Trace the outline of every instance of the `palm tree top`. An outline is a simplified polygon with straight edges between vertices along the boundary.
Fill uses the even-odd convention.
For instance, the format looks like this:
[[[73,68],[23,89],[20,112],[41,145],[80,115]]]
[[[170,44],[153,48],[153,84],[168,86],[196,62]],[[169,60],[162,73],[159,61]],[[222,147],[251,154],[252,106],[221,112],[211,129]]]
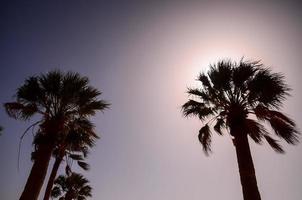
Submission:
[[[54,198],[58,198],[59,197],[65,199],[78,199],[78,200],[82,199],[83,200],[87,198],[85,197],[91,197],[92,195],[92,190],[91,186],[88,185],[89,181],[80,174],[76,173],[73,173],[69,176],[60,176],[55,180],[54,185],[51,196]]]
[[[32,76],[26,79],[23,85],[17,89],[17,90],[14,102],[5,103],[4,105],[9,116],[17,119],[26,120],[32,117],[33,115],[38,114],[42,115],[42,119],[37,123],[40,124],[41,133],[45,134],[45,129],[49,132],[57,133],[63,127],[68,127],[68,124],[81,118],[88,118],[96,113],[96,111],[102,111],[110,106],[106,101],[98,99],[101,94],[101,92],[95,88],[89,85],[89,81],[87,77],[82,77],[79,73],[71,72],[62,72],[58,70],[54,70],[47,73],[36,76]],[[51,130],[55,128],[59,130]]]
[[[197,79],[202,85],[198,88],[188,88],[188,92],[190,99],[182,106],[183,116],[196,116],[205,123],[199,132],[199,139],[206,154],[211,151],[211,124],[215,122],[213,128],[219,135],[223,134],[222,128],[228,130],[233,138],[238,137],[242,134],[247,134],[257,143],[261,143],[264,138],[276,152],[283,152],[282,147],[278,144],[277,140],[273,139],[267,129],[261,122],[268,121],[276,135],[290,144],[297,144],[299,133],[293,120],[279,111],[280,108],[291,90],[285,82],[283,75],[279,73],[274,73],[259,61],[246,61],[234,62],[230,60],[222,60],[212,65],[206,73],[200,73]],[[230,132],[230,129],[237,130]]]
[[[56,70],[37,76],[32,76],[26,79],[24,84],[17,89],[16,98],[16,102],[8,103],[5,104],[9,116],[20,119],[28,119],[34,114],[39,113],[43,115],[47,115],[49,117],[59,117],[64,114],[65,116],[74,114],[85,115],[85,116],[94,115],[96,110],[102,110],[110,105],[103,100],[98,100],[97,97],[102,93],[95,88],[89,85],[89,81],[87,77],[82,77],[79,73],[71,72],[64,73],[58,70]]]

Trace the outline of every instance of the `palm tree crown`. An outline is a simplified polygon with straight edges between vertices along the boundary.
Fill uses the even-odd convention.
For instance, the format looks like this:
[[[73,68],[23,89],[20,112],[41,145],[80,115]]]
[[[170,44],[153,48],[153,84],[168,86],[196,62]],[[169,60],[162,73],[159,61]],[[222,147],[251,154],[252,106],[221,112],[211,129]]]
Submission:
[[[78,162],[77,163],[82,169],[87,170],[89,169],[89,165],[85,162],[84,163],[84,158],[86,158],[90,148],[94,145],[94,142],[98,137],[94,130],[94,126],[89,120],[84,117],[79,118],[73,121],[68,125],[69,129],[68,133],[62,137],[60,137],[59,141],[56,146],[53,152],[53,156],[55,157],[55,161],[52,168],[47,184],[43,200],[47,200],[50,198],[52,187],[60,165],[61,165],[62,161],[66,161],[66,166],[65,168],[66,174],[70,174],[72,172],[71,168],[74,161]],[[65,156],[65,160],[63,159]]]
[[[267,130],[265,126],[260,123],[267,121],[270,125],[277,136],[290,144],[296,144],[298,141],[298,132],[294,121],[279,111],[278,111],[282,105],[282,101],[289,95],[290,88],[285,84],[283,75],[276,73],[272,73],[270,69],[264,67],[259,61],[255,62],[247,62],[241,61],[237,63],[228,60],[224,60],[210,66],[208,73],[201,73],[198,78],[202,85],[200,88],[189,88],[188,93],[192,98],[187,101],[182,107],[184,116],[198,116],[201,121],[205,122],[204,126],[200,129],[198,137],[207,155],[211,150],[211,131],[210,127],[213,123],[213,128],[219,135],[223,134],[223,129],[229,130],[233,139],[241,134],[249,135],[255,142],[260,144],[264,138],[274,150],[280,153],[284,152],[277,140],[273,139]]]
[[[13,118],[26,120],[37,114],[41,114],[42,118],[40,122],[42,129],[48,129],[52,129],[53,124],[57,128],[66,127],[67,124],[77,118],[82,117],[88,117],[94,115],[96,111],[106,109],[109,104],[102,100],[98,100],[97,98],[101,93],[96,89],[88,85],[89,82],[87,77],[82,77],[77,73],[70,72],[66,73],[63,73],[59,71],[52,71],[44,75],[29,77],[21,87],[17,89],[16,100],[15,102],[7,103],[5,105],[7,113]],[[53,134],[58,133],[54,131]]]
[[[90,148],[94,147],[95,140],[99,138],[97,134],[95,133],[94,126],[88,119],[82,117],[77,119],[76,119],[68,125],[69,129],[67,134],[62,136],[65,137],[60,138],[58,144],[55,148],[53,152],[53,156],[57,158],[58,157],[66,157],[66,171],[70,171],[70,164],[69,160],[77,161],[78,165],[85,170],[88,170],[89,165],[82,161],[86,158]]]
[[[46,174],[49,161],[54,150],[59,147],[64,140],[69,137],[69,134],[74,128],[83,126],[80,132],[84,133],[90,137],[96,137],[95,133],[89,129],[84,131],[85,127],[79,123],[81,119],[86,119],[86,121],[98,111],[102,111],[110,105],[103,100],[98,99],[101,93],[95,88],[89,85],[89,81],[87,77],[80,76],[80,74],[71,72],[64,73],[60,71],[53,71],[37,76],[30,76],[21,87],[17,89],[16,97],[16,101],[8,103],[4,105],[9,116],[17,119],[26,120],[32,118],[35,114],[40,114],[40,120],[30,126],[29,128],[39,124],[39,128],[36,133],[34,143],[35,148],[33,154],[34,163],[23,192],[20,199],[37,199]]]
[[[87,184],[90,182],[81,175],[76,173],[73,173],[69,176],[59,176],[55,181],[55,185],[52,191],[51,197],[55,198],[59,198],[61,200],[84,200],[93,195],[91,194],[92,188]]]

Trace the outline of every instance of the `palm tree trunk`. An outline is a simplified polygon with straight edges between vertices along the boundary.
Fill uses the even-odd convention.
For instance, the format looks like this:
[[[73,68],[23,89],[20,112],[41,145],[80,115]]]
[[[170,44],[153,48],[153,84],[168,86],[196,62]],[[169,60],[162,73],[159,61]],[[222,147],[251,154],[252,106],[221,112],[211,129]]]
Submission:
[[[55,179],[60,165],[63,159],[63,155],[59,155],[56,159],[51,172],[47,185],[44,196],[43,200],[49,200],[51,193],[53,185]]]
[[[53,144],[47,143],[44,144],[39,146],[36,152],[36,154],[32,168],[21,196],[19,200],[37,200],[42,186],[46,175],[53,148]]]
[[[242,135],[238,134],[235,136],[234,143],[235,147],[237,156],[237,160],[238,164],[240,177],[242,188],[244,200],[261,200],[260,194],[258,189],[255,171],[252,158],[248,141],[247,135],[243,134]]]

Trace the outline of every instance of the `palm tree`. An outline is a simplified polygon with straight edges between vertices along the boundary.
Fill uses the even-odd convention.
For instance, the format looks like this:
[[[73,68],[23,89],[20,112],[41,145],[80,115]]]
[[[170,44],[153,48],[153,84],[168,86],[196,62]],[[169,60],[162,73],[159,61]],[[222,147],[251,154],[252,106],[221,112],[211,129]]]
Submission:
[[[87,77],[82,77],[77,73],[69,72],[65,73],[58,71],[52,71],[42,75],[29,77],[21,87],[17,89],[15,102],[5,103],[5,107],[8,115],[16,119],[25,120],[32,118],[35,115],[40,115],[40,120],[30,126],[40,125],[36,134],[40,136],[37,144],[36,142],[32,158],[33,160],[33,165],[20,199],[23,200],[36,200],[43,184],[51,156],[60,138],[68,132],[68,124],[77,118],[82,116],[88,118],[96,113],[96,111],[102,110],[109,106],[104,100],[98,100],[98,97],[101,93],[96,89],[89,85],[89,81]]]
[[[294,122],[279,110],[285,97],[289,95],[290,88],[285,84],[283,75],[276,73],[272,73],[270,69],[264,67],[259,61],[255,62],[245,62],[241,60],[238,64],[228,60],[224,60],[210,66],[208,73],[201,73],[198,78],[202,85],[200,88],[188,89],[188,93],[191,97],[182,107],[183,114],[186,116],[196,116],[205,124],[199,131],[198,139],[201,143],[206,154],[211,153],[211,139],[212,135],[210,126],[213,124],[213,128],[219,135],[223,135],[225,129],[231,136],[236,151],[240,177],[244,199],[247,200],[260,200],[261,198],[258,190],[255,172],[248,140],[248,136],[258,144],[265,140],[277,152],[282,153],[284,152],[277,140],[273,139],[265,126],[260,122],[268,122],[276,135],[290,144],[296,144],[298,141],[298,132]]]
[[[43,200],[47,200],[50,198],[51,192],[56,175],[60,165],[62,162],[65,155],[66,159],[66,172],[68,175],[71,171],[71,164],[69,164],[68,160],[76,161],[80,167],[84,169],[84,170],[88,170],[89,166],[87,163],[83,162],[83,159],[87,156],[88,148],[90,148],[94,145],[94,141],[98,138],[97,134],[94,131],[94,127],[92,123],[88,120],[84,118],[80,118],[75,120],[69,125],[70,129],[67,135],[63,138],[61,140],[54,151],[55,160],[47,185],[44,196]]]
[[[52,198],[59,198],[59,200],[84,200],[88,199],[86,197],[92,197],[91,193],[92,189],[88,184],[90,182],[81,175],[76,173],[73,173],[69,176],[59,176],[55,181],[55,185],[53,189],[51,194]]]

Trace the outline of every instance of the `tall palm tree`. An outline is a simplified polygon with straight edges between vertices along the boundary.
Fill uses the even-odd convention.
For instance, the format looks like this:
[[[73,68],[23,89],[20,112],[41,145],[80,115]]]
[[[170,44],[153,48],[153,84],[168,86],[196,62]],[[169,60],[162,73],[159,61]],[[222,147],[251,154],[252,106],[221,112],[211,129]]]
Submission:
[[[59,198],[59,200],[85,200],[93,195],[91,194],[92,188],[87,184],[90,182],[81,175],[76,173],[73,173],[69,176],[59,176],[55,181],[55,185],[52,191],[51,197],[55,198]]]
[[[15,102],[6,103],[5,106],[8,115],[16,119],[26,120],[31,118],[35,115],[40,115],[40,120],[30,126],[39,125],[37,133],[39,136],[39,142],[35,146],[33,154],[33,165],[20,199],[23,200],[35,200],[37,199],[47,172],[49,161],[60,137],[68,133],[68,124],[77,118],[82,116],[88,118],[97,112],[109,106],[104,100],[97,100],[101,93],[95,88],[89,85],[89,81],[87,77],[82,77],[77,73],[69,72],[65,73],[58,71],[52,71],[45,74],[29,77],[21,87],[17,89]]]
[[[277,152],[282,153],[284,152],[277,140],[273,139],[262,122],[268,122],[276,136],[284,140],[290,144],[296,144],[298,141],[298,132],[294,122],[279,110],[285,97],[289,95],[290,88],[285,84],[283,75],[276,73],[272,73],[270,69],[266,68],[259,62],[245,62],[241,60],[239,63],[232,62],[228,60],[224,60],[210,66],[208,73],[201,73],[198,78],[202,85],[200,88],[188,89],[188,93],[191,98],[182,106],[182,111],[185,116],[196,116],[205,124],[199,131],[198,138],[202,145],[205,153],[208,154],[211,150],[211,140],[212,134],[210,126],[213,125],[213,129],[220,135],[226,132],[230,134],[235,147],[244,200],[259,200],[261,199],[257,184],[255,172],[248,140],[248,136],[258,144],[265,140]]]
[[[44,200],[48,200],[50,198],[52,187],[58,171],[59,167],[62,162],[64,157],[66,157],[66,172],[69,173],[71,172],[70,168],[70,164],[68,162],[70,159],[77,162],[79,166],[85,170],[88,170],[88,164],[82,161],[86,157],[89,149],[94,145],[94,142],[98,137],[94,130],[94,126],[88,119],[84,118],[80,118],[75,120],[69,125],[70,129],[65,137],[60,140],[54,151],[55,162],[54,162],[44,195]]]

